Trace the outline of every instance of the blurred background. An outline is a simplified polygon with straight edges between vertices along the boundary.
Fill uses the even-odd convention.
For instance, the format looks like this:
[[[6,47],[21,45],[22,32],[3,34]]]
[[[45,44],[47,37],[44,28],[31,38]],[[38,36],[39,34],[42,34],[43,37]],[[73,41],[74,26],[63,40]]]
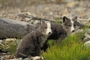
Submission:
[[[90,7],[90,2],[89,4],[90,0],[0,0],[0,17],[8,18],[13,19],[17,20],[15,19],[17,19],[16,15],[20,12],[30,12],[30,13],[35,15],[36,16],[45,18],[55,20],[60,17],[65,16],[70,16],[68,17],[74,16],[78,16],[80,18],[89,18],[90,16],[90,9],[89,11]]]
[[[30,5],[38,5],[38,4],[61,4],[61,3],[65,3],[65,2],[71,2],[71,1],[75,1],[75,0],[0,0],[0,8],[4,8],[4,7],[25,7],[25,6],[30,6]],[[80,1],[80,0],[77,0],[77,1]],[[81,1],[82,1],[82,0]]]

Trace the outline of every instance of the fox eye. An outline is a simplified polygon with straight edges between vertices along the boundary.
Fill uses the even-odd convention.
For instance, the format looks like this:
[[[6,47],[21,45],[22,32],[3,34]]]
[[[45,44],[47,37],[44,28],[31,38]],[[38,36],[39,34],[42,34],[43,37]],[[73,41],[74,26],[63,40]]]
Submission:
[[[67,25],[70,27],[72,25]]]
[[[52,26],[51,29],[53,29]]]
[[[45,26],[44,28],[46,29],[48,27]]]
[[[74,28],[76,26],[74,23]]]

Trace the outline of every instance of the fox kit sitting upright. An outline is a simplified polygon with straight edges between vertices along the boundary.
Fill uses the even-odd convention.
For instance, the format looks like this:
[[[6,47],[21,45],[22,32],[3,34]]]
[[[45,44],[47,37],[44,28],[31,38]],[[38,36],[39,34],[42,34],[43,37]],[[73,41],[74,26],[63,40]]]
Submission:
[[[16,57],[19,58],[23,58],[32,57],[36,57],[41,55],[41,48],[46,42],[48,36],[52,34],[51,25],[50,21],[46,21],[45,23],[45,21],[41,21],[40,24],[40,26],[35,30],[26,35],[21,41],[17,49],[16,53]]]

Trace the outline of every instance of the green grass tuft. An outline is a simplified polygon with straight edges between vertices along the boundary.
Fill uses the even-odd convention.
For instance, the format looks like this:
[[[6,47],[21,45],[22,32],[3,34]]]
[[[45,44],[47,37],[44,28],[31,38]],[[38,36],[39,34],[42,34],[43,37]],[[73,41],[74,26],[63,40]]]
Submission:
[[[83,28],[84,30],[84,32],[82,33],[77,33],[69,36],[63,40],[58,43],[55,43],[55,40],[50,40],[48,43],[50,44],[50,48],[46,51],[48,52],[44,52],[43,55],[44,56],[46,60],[90,60],[90,48],[88,48],[88,49],[83,46],[82,37],[83,37],[85,32],[87,31],[87,27]],[[15,43],[10,43],[8,46],[10,47],[6,48],[13,54],[11,55],[15,55],[16,50],[17,46],[18,45],[14,42]],[[7,45],[6,43],[5,46],[7,46]]]
[[[46,59],[47,60],[90,60],[90,50],[85,48],[83,45],[83,42],[81,40],[84,35],[84,33],[76,33],[78,34],[74,34],[70,36],[69,36],[61,42],[59,44],[55,43],[54,46],[52,43],[53,46],[50,47],[47,52],[43,53],[43,55]]]

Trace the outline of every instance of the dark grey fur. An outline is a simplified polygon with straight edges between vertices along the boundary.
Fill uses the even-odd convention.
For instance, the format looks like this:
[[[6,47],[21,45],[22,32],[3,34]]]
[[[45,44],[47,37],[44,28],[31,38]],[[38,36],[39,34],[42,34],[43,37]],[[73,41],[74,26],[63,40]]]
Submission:
[[[70,19],[64,16],[63,19],[63,23],[61,24],[54,23],[54,22],[51,24],[52,28],[52,33],[48,38],[46,42],[42,48],[41,49],[45,51],[46,51],[47,47],[48,49],[49,44],[48,43],[47,44],[48,40],[52,39],[57,41],[55,42],[62,40],[67,37],[69,33],[71,33],[73,32],[70,32],[71,24]],[[77,22],[77,17],[75,17],[71,19],[74,21],[74,26],[77,31],[77,27],[78,28],[82,27],[78,21]],[[74,29],[73,33],[74,31],[75,31]]]
[[[61,24],[53,23],[51,24],[52,28],[52,34],[48,37],[48,41],[50,39],[59,40],[57,39],[62,40],[66,37],[67,37],[68,33],[73,33],[76,29],[80,28],[79,22],[77,21],[77,17],[72,18],[72,21],[74,21],[74,26],[75,30],[71,32],[70,31],[72,23],[71,25],[71,19],[68,18],[64,16],[63,19],[63,23]]]
[[[20,43],[16,52],[16,57],[18,58],[22,57],[20,58],[24,58],[32,56],[40,56],[41,54],[41,47],[44,46],[40,44],[45,40],[48,40],[46,38],[47,36],[45,34],[45,30],[47,26],[45,23],[46,22],[43,22],[38,29],[33,31],[25,36]],[[44,43],[43,42],[43,44],[44,44]]]

